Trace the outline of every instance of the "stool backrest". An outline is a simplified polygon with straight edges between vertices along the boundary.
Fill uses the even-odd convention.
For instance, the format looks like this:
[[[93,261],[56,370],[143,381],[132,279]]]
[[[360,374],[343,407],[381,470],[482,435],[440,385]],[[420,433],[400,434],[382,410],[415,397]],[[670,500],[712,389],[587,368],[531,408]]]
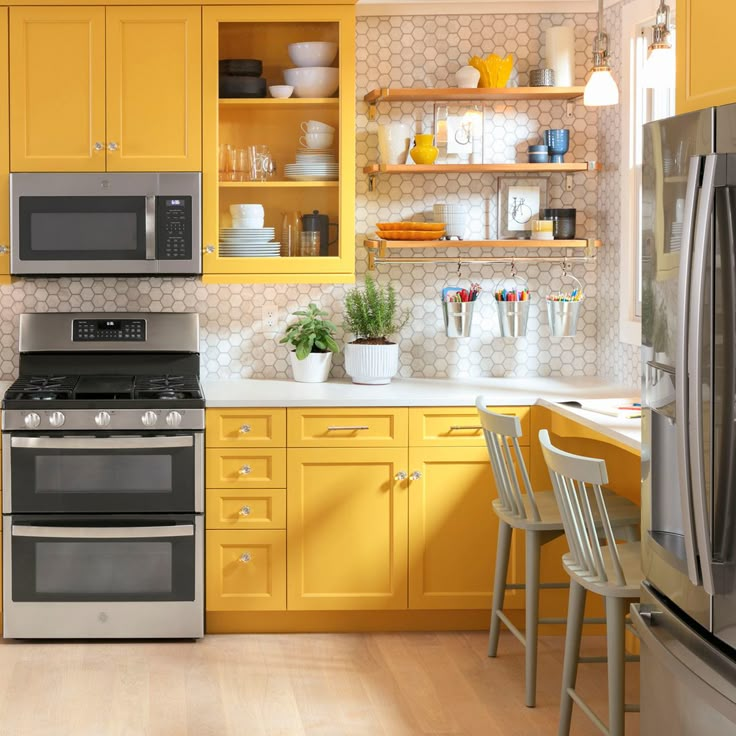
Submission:
[[[518,416],[500,414],[488,410],[482,396],[477,396],[476,404],[488,451],[494,478],[497,486],[498,498],[504,511],[521,519],[530,518],[522,499],[522,494],[514,464],[515,459],[523,486],[523,491],[528,497],[532,521],[542,521],[518,441],[522,434],[521,425]],[[512,448],[514,454],[512,459]]]
[[[575,563],[584,574],[603,582],[608,582],[599,535],[602,527],[610,554],[616,585],[625,585],[626,581],[605,503],[601,486],[608,482],[605,460],[571,454],[552,446],[547,429],[538,433],[543,455],[548,468],[571,554]],[[599,514],[598,525],[593,517],[591,493]]]

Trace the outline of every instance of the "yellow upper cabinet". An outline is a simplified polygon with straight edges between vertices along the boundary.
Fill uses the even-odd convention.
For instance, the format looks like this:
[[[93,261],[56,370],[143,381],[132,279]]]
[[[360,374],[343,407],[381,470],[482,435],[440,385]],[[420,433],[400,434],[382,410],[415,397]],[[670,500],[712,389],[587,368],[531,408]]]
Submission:
[[[723,0],[677,0],[677,77],[676,106],[678,114],[711,106],[736,103],[736,74],[726,52],[732,42],[732,30],[736,21],[736,3]]]
[[[201,10],[197,7],[13,7],[10,12],[10,91],[11,171],[195,171],[201,169]]]
[[[7,282],[9,278],[9,159],[8,151],[9,145],[8,112],[8,70],[7,66],[8,50],[7,46],[8,32],[8,8],[0,8],[0,283]]]

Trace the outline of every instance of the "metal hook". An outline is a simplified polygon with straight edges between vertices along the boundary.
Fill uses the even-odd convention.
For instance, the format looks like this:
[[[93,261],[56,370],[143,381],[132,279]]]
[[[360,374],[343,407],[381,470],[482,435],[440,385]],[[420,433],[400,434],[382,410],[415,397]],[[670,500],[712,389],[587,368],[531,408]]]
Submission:
[[[511,278],[516,278],[517,273],[515,263],[513,259],[512,257],[510,267]]]
[[[457,263],[457,278],[460,279],[461,279],[461,263],[459,260]]]

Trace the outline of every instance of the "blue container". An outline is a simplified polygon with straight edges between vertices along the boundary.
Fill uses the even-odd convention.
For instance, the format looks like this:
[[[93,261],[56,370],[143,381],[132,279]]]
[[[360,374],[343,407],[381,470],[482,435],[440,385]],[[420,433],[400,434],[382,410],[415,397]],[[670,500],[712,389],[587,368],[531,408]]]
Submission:
[[[550,150],[552,163],[564,163],[564,154],[568,152],[569,148],[569,129],[552,129],[544,131],[544,139]]]
[[[528,148],[528,163],[544,164],[549,163],[549,147],[546,145],[530,145]]]

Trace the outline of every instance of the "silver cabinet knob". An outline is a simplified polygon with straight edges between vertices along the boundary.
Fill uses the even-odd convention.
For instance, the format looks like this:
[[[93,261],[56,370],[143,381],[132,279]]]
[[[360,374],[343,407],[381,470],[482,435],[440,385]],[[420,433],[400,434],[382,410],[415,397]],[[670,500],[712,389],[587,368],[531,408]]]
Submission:
[[[251,512],[251,507],[247,505],[245,505],[240,509],[239,514],[242,516],[249,516]]]
[[[100,411],[95,415],[94,420],[95,424],[99,427],[103,428],[109,426],[111,422],[111,416],[109,412],[105,411]]]
[[[118,150],[119,146],[116,142],[110,142],[108,145],[108,150],[113,152]]]
[[[94,145],[94,151],[98,152],[103,151],[105,147],[103,142],[95,142]]]
[[[211,254],[215,253],[215,246],[210,244],[207,244],[204,249],[207,254]]]
[[[411,481],[412,480],[418,480],[422,478],[422,473],[418,471],[413,471],[410,476]]]
[[[251,432],[251,425],[247,424],[243,424],[239,429],[239,433],[246,434],[250,432]]]
[[[167,414],[166,418],[166,422],[167,426],[172,427],[177,427],[181,425],[182,419],[182,414],[177,411],[172,411]]]
[[[246,464],[244,464],[238,471],[240,475],[246,475],[251,473],[252,469],[250,465]]]
[[[395,480],[399,481],[403,481],[407,479],[408,475],[405,471],[398,471],[395,477]]]
[[[245,552],[240,556],[239,561],[242,563],[246,563],[250,562],[252,558],[250,553],[249,552]]]
[[[155,412],[148,410],[142,415],[141,420],[144,426],[149,427],[154,426],[156,423],[158,418]]]
[[[6,245],[0,245],[0,254],[7,254],[9,251],[9,247]]]
[[[24,424],[27,428],[31,429],[35,429],[40,425],[41,419],[40,415],[35,412],[31,412],[24,416]]]
[[[49,416],[49,422],[51,426],[57,428],[62,426],[65,421],[65,417],[63,413],[59,411],[53,411]]]

